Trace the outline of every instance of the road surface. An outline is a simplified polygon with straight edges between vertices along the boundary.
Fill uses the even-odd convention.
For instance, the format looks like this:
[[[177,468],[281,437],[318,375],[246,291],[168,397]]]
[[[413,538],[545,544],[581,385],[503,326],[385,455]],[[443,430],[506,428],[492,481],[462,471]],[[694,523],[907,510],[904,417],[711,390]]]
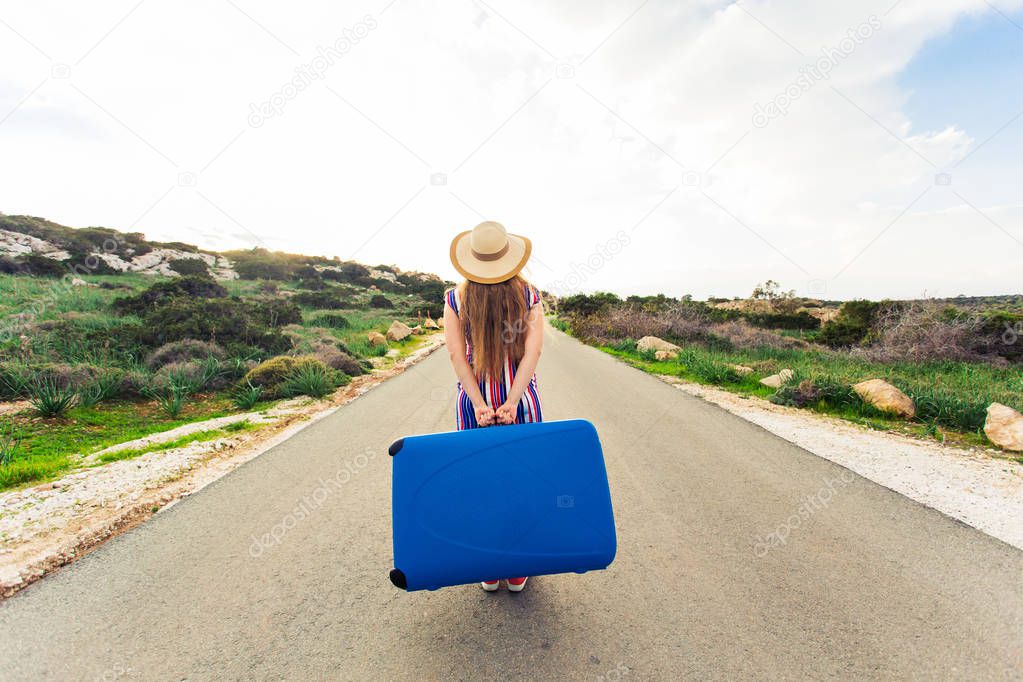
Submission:
[[[598,426],[605,448],[619,535],[618,560],[604,572],[536,578],[521,595],[484,593],[474,585],[411,595],[396,590],[386,579],[391,564],[388,444],[402,435],[453,429],[453,378],[443,350],[203,490],[0,605],[0,628],[4,642],[0,679],[485,679],[791,679],[818,678],[1013,679],[1023,675],[1023,553],[789,444],[758,428],[551,330],[539,374],[547,419],[586,417]]]

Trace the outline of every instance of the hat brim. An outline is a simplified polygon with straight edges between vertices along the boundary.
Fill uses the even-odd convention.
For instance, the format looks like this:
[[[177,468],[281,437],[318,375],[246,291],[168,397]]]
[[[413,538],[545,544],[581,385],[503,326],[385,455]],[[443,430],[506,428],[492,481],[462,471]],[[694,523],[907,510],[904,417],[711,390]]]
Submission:
[[[450,250],[451,261],[456,270],[468,280],[484,284],[494,284],[504,282],[519,274],[528,261],[531,254],[532,246],[531,241],[523,236],[508,234],[508,252],[499,259],[488,261],[481,260],[473,255],[469,238],[472,231],[466,231],[454,237]]]

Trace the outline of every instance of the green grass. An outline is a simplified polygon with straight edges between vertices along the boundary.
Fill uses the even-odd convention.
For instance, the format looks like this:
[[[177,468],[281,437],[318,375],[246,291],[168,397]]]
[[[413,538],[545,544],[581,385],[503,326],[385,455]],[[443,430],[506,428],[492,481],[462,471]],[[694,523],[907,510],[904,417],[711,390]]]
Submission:
[[[154,394],[144,400],[123,400],[113,395],[115,386],[105,378],[75,387],[75,397],[67,401],[55,391],[35,391],[38,406],[55,417],[41,420],[33,411],[5,417],[0,424],[1,434],[9,423],[11,436],[18,446],[4,451],[0,469],[0,490],[50,479],[77,465],[79,456],[180,425],[237,412],[230,388],[214,396],[203,394],[211,376],[174,392]],[[0,380],[8,379],[18,384],[12,391],[0,388],[7,395],[27,395],[34,379],[28,371],[23,378],[18,368],[62,363],[78,369],[82,365],[128,371],[144,380],[147,373],[140,365],[148,349],[108,346],[83,339],[105,339],[107,330],[138,322],[138,318],[116,315],[110,305],[115,299],[132,295],[168,278],[136,274],[81,276],[90,286],[70,286],[70,278],[58,279],[0,275],[0,320],[22,313],[24,317],[9,319],[19,330],[24,325],[40,325],[20,339],[20,332],[0,338],[0,358],[10,370]],[[422,302],[418,297],[389,295],[397,309],[374,309],[366,307],[374,291],[351,289],[351,309],[323,311],[303,310],[305,326],[293,328],[311,343],[326,333],[344,343],[354,355],[365,358],[383,356],[393,347],[408,355],[424,341],[421,337],[382,347],[371,347],[365,337],[369,331],[385,331],[395,319],[415,324],[406,311]],[[222,281],[231,294],[246,297],[265,295],[266,282],[246,280]],[[313,329],[318,314],[344,315],[350,325],[341,329]],[[269,404],[261,395],[242,396],[239,404],[250,410]],[[322,393],[324,385],[312,376],[300,392]],[[296,281],[274,283],[280,291],[299,291]],[[64,323],[75,333],[64,333]],[[62,320],[58,330],[52,322]]]
[[[755,396],[788,404],[786,390],[776,391],[759,383],[759,379],[789,367],[797,375],[793,385],[807,378],[823,391],[822,398],[801,406],[811,410],[839,417],[877,429],[897,429],[921,436],[943,440],[948,436],[967,444],[988,444],[982,431],[987,405],[998,402],[1023,410],[1023,367],[1002,368],[983,364],[959,362],[901,363],[881,364],[834,351],[760,348],[751,350],[721,351],[690,345],[673,361],[658,362],[649,354],[638,353],[633,342],[623,342],[612,346],[598,346],[604,351],[644,371],[677,377],[700,384],[717,386],[736,393]],[[882,378],[906,392],[916,402],[918,413],[916,420],[908,422],[887,416],[861,401],[849,390],[849,385],[871,378]],[[737,364],[753,367],[756,372],[744,378],[728,368]]]
[[[194,422],[227,415],[234,411],[228,400],[219,398],[196,400],[189,404],[180,416],[174,419],[167,419],[150,403],[110,401],[93,408],[74,407],[60,420],[39,420],[19,415],[9,421],[10,436],[20,443],[10,464],[0,467],[0,490],[36,481],[51,479],[75,465],[77,454],[88,454],[116,444],[132,440]]]
[[[222,438],[236,433],[258,429],[261,425],[251,423],[246,420],[233,423],[219,429],[199,431],[167,442],[153,444],[143,448],[118,450],[113,452],[105,453],[99,457],[97,465],[134,458],[145,454],[181,448],[194,443],[205,442]]]

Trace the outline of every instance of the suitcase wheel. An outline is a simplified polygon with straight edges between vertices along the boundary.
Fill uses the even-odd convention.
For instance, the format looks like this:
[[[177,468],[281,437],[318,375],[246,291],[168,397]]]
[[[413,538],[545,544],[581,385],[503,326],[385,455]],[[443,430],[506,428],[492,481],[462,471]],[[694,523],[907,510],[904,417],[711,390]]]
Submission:
[[[399,569],[395,568],[390,571],[389,576],[392,583],[396,587],[403,590],[407,590],[407,580],[405,574]]]

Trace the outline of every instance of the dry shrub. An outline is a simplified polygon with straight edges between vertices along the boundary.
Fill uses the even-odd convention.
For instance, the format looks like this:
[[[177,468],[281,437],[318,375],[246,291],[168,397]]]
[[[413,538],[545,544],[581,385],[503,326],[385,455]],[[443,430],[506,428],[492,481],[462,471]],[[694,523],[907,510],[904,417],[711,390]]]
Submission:
[[[637,339],[647,336],[655,336],[681,342],[700,341],[706,342],[712,340],[709,330],[712,324],[706,317],[688,307],[679,305],[671,307],[661,312],[654,312],[627,306],[611,307],[589,316],[576,316],[572,322],[572,328],[581,338],[606,344],[627,339]]]
[[[732,348],[743,349],[750,349],[767,347],[784,349],[805,348],[809,345],[801,340],[783,336],[772,331],[754,327],[744,320],[734,320],[717,324],[710,327],[710,331],[713,335],[726,340]]]
[[[333,343],[313,343],[311,350],[312,355],[326,366],[332,369],[341,371],[350,376],[358,376],[364,373],[364,370],[356,358],[341,350]]]
[[[215,343],[191,339],[184,340],[167,343],[154,350],[146,360],[146,366],[150,369],[155,371],[167,365],[202,360],[211,357],[221,360],[225,357],[224,350]]]
[[[152,377],[152,384],[158,387],[164,387],[172,385],[189,386],[196,390],[218,390],[228,385],[228,380],[225,374],[219,371],[211,372],[209,367],[205,362],[197,360],[190,360],[181,362],[174,362],[163,365]]]
[[[645,336],[654,336],[678,343],[697,343],[715,347],[747,349],[763,347],[778,348],[802,348],[808,346],[805,342],[795,339],[784,337],[772,331],[755,327],[744,320],[713,322],[703,310],[690,305],[678,304],[659,312],[644,310],[640,308],[624,306],[609,308],[595,314],[573,319],[572,328],[581,338],[608,345],[626,339],[639,339]]]
[[[874,343],[865,348],[854,349],[854,353],[875,361],[884,362],[907,361],[914,362],[937,361],[1005,361],[986,352],[989,342],[983,330],[983,321],[975,312],[964,312],[935,301],[915,301],[892,307],[881,312],[875,322],[873,332]]]

